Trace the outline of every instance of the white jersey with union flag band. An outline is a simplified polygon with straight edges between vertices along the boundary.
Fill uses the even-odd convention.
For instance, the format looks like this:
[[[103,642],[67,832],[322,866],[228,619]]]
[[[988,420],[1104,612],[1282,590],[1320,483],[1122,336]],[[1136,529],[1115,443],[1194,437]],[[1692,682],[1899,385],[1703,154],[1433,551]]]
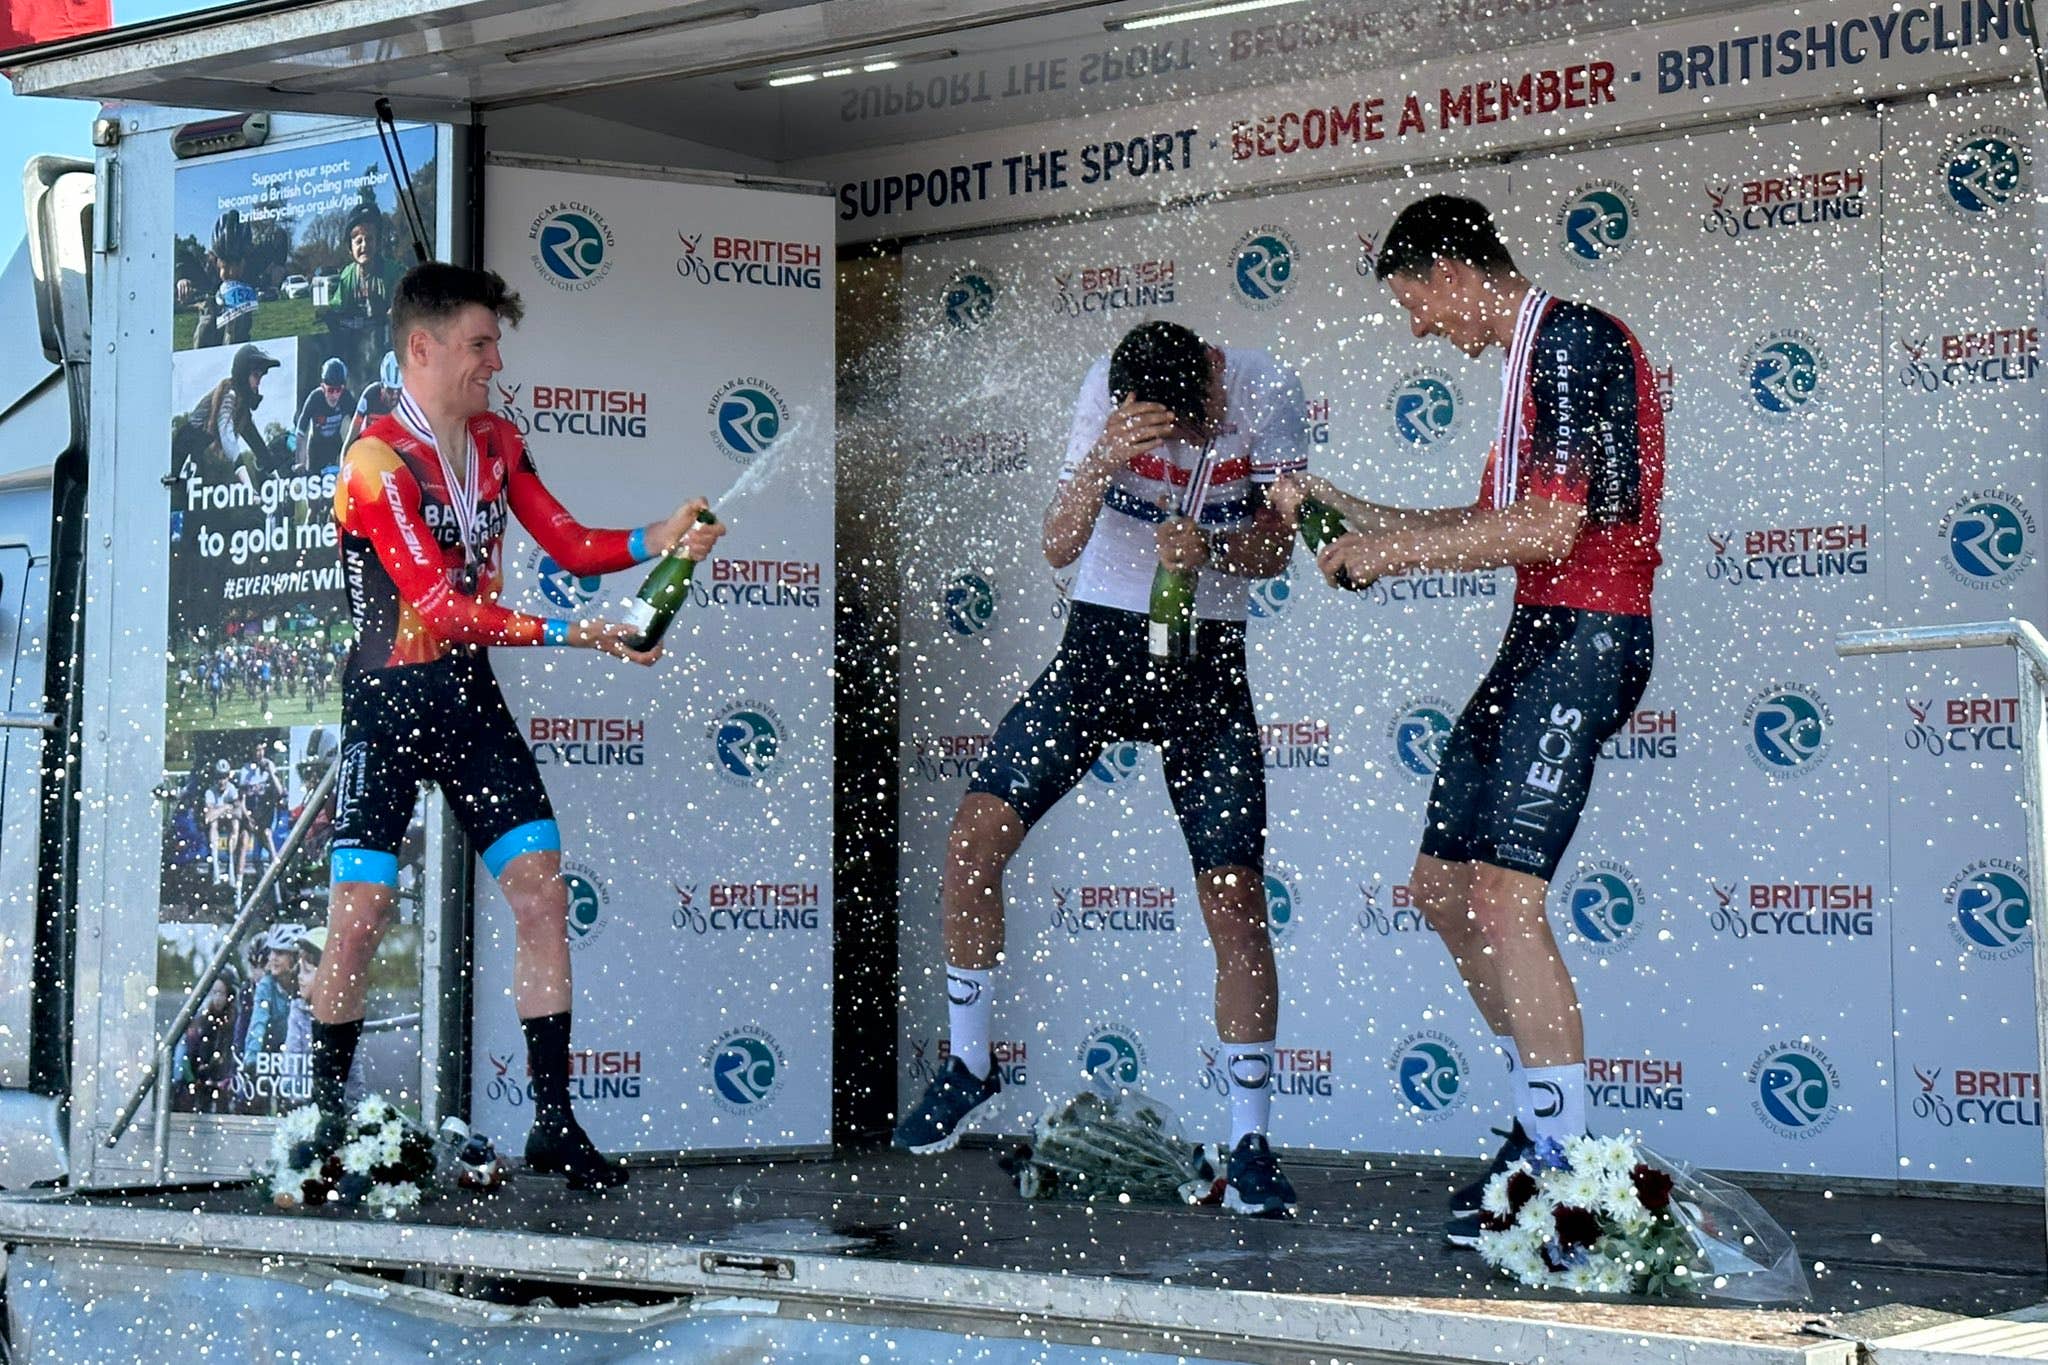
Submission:
[[[1224,347],[1224,410],[1215,439],[1213,469],[1198,520],[1206,530],[1232,531],[1247,527],[1258,504],[1255,488],[1307,467],[1308,430],[1305,400],[1299,378],[1263,350]],[[1113,476],[1095,527],[1078,560],[1072,599],[1140,613],[1149,611],[1151,585],[1158,561],[1156,526],[1166,515],[1160,503],[1177,508],[1204,454],[1202,444],[1171,440],[1136,458]],[[1071,478],[1101,437],[1115,405],[1108,388],[1109,356],[1102,357],[1088,371],[1076,403],[1061,481]],[[1196,612],[1204,620],[1244,621],[1248,613],[1246,579],[1204,568],[1197,583]]]

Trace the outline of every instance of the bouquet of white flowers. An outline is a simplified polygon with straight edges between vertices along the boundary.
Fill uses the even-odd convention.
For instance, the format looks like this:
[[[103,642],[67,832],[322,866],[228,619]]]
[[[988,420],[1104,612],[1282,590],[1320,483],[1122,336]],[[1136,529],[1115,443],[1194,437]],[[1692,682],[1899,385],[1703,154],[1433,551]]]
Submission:
[[[1219,1175],[1215,1151],[1185,1141],[1170,1107],[1136,1091],[1122,1090],[1109,1093],[1091,1089],[1048,1109],[1035,1126],[1032,1144],[1014,1150],[1002,1162],[1024,1197],[1208,1202]]]
[[[1594,1293],[1713,1298],[1755,1302],[1799,1301],[1811,1293],[1789,1237],[1743,1190],[1650,1151],[1626,1137],[1584,1138],[1539,1142],[1531,1158],[1516,1162],[1489,1182],[1483,1197],[1479,1249],[1482,1259],[1526,1285]]]
[[[379,1095],[368,1096],[346,1115],[339,1145],[325,1151],[326,1144],[317,1141],[321,1117],[316,1105],[304,1105],[282,1118],[274,1134],[269,1162],[256,1173],[261,1188],[278,1208],[319,1207],[331,1201],[360,1205],[371,1212],[391,1216],[417,1205],[436,1171],[436,1147],[432,1136]]]

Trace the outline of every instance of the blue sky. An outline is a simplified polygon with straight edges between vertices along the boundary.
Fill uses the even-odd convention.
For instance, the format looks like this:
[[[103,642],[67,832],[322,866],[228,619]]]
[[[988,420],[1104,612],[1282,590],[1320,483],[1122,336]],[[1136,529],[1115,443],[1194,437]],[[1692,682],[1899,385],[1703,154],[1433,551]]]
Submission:
[[[24,234],[25,228],[18,187],[21,169],[32,155],[48,153],[90,157],[90,125],[99,108],[96,101],[16,98],[5,81],[0,81],[0,265],[12,256]],[[209,7],[200,0],[114,0],[113,11],[116,24],[130,24]]]

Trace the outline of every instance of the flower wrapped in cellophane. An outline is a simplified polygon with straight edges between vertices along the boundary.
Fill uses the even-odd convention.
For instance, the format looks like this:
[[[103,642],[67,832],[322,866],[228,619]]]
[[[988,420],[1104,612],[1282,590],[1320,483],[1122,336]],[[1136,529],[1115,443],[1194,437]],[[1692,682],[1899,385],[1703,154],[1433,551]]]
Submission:
[[[274,1133],[269,1161],[256,1173],[260,1188],[278,1208],[320,1207],[334,1201],[391,1217],[418,1204],[436,1174],[437,1154],[433,1136],[379,1095],[370,1095],[343,1116],[339,1144],[322,1141],[320,1112],[315,1105],[304,1105],[281,1118]]]
[[[1687,1165],[1662,1157],[1627,1137],[1583,1138],[1540,1142],[1531,1157],[1517,1162],[1488,1182],[1482,1205],[1479,1250],[1485,1261],[1528,1286],[1601,1294],[1707,1298],[1759,1303],[1804,1301],[1811,1293],[1790,1237],[1742,1189]]]
[[[1032,1143],[1009,1154],[1002,1162],[1024,1197],[1203,1203],[1213,1201],[1220,1170],[1215,1149],[1190,1143],[1182,1136],[1177,1118],[1168,1106],[1138,1091],[1089,1089],[1048,1109],[1035,1125]]]

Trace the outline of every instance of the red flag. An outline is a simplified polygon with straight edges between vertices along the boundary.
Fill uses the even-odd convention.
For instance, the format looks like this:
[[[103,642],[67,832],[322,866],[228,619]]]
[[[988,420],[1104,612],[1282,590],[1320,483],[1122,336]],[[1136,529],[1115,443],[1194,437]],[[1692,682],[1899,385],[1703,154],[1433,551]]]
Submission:
[[[104,30],[112,26],[111,0],[0,0],[0,52]]]

